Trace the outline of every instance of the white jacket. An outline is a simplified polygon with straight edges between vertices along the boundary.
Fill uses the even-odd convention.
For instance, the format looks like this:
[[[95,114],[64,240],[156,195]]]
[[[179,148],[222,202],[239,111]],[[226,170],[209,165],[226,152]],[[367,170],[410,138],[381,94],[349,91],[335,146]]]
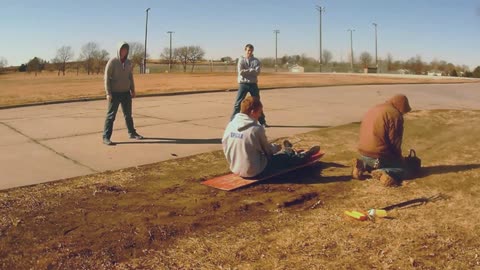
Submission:
[[[227,160],[230,165],[230,170],[235,174],[245,177],[252,177],[261,173],[265,168],[267,166],[268,160],[272,155],[280,150],[274,145],[269,143],[266,136],[264,127],[260,125],[257,121],[242,113],[238,113],[230,123],[228,124],[223,136],[222,141],[223,150]]]

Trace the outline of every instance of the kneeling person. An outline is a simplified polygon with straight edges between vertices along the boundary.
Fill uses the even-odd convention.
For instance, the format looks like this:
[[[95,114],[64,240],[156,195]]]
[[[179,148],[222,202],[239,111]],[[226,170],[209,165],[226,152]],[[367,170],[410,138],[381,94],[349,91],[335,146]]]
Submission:
[[[319,152],[320,147],[316,146],[303,153],[297,153],[291,149],[291,145],[287,141],[283,144],[287,146],[285,150],[281,151],[281,146],[277,144],[270,144],[267,139],[264,127],[257,122],[263,111],[263,107],[258,97],[252,97],[250,96],[242,101],[240,113],[236,114],[232,121],[228,125],[224,133],[222,140],[223,150],[232,172],[242,177],[253,177],[262,173],[266,173],[284,168],[301,164],[307,161],[313,155]]]
[[[358,150],[360,155],[358,159],[354,159],[353,164],[352,177],[356,179],[362,179],[364,171],[371,171],[373,178],[379,180],[384,186],[394,186],[399,184],[407,175],[407,169],[404,163],[401,150],[404,128],[404,120],[403,115],[411,111],[408,99],[405,95],[395,95],[389,100],[370,109],[365,115],[360,126]]]

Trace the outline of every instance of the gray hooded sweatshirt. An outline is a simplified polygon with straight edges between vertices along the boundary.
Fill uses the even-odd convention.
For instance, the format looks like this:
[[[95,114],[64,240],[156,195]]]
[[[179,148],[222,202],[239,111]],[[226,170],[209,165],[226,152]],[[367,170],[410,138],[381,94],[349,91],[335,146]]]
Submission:
[[[256,58],[252,55],[250,58],[242,57],[240,57],[237,68],[238,74],[238,83],[257,83],[258,81],[257,76],[260,74],[261,70],[261,62]]]
[[[265,168],[267,166],[268,160],[278,149],[273,145],[269,143],[266,136],[264,127],[260,125],[257,121],[242,113],[238,113],[228,125],[224,133],[222,140],[223,151],[230,166],[230,170],[235,174],[245,177],[252,177],[261,173]]]
[[[118,44],[117,52],[117,56],[110,59],[107,64],[105,68],[104,81],[105,79],[105,88],[106,94],[117,93],[123,93],[131,91],[135,91],[133,76],[133,67],[131,62],[128,58],[128,52],[125,60],[123,63],[120,59],[120,49],[125,45],[129,51],[129,46],[127,42],[122,42]]]

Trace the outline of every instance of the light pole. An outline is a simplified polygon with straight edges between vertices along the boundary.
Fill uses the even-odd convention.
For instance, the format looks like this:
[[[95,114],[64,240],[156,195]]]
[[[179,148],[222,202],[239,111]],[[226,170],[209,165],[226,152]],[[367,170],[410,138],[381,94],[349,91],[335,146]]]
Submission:
[[[172,56],[172,34],[175,32],[171,31],[168,31],[167,34],[169,34],[170,38],[169,56],[169,72],[171,72],[171,68]]]
[[[279,71],[278,70],[277,61],[277,39],[278,41],[277,37],[280,32],[280,30],[275,30],[273,31],[275,34],[275,72]]]
[[[377,23],[372,23],[373,27],[374,25],[375,31],[375,59],[377,74],[378,72],[378,58],[377,41]]]
[[[346,31],[350,32],[351,54],[351,71],[353,72],[354,55],[353,52],[353,35],[352,33],[356,30],[354,29],[349,29]]]
[[[317,4],[316,8],[319,12],[319,66],[320,73],[322,70],[322,65],[323,61],[322,56],[322,12],[325,12],[325,8],[318,5]]]
[[[145,45],[144,52],[144,58],[143,69],[143,73],[146,73],[146,69],[147,55],[147,36],[148,18],[148,13],[150,9],[151,8],[147,8],[146,11],[146,16],[145,33],[145,42],[144,47]]]

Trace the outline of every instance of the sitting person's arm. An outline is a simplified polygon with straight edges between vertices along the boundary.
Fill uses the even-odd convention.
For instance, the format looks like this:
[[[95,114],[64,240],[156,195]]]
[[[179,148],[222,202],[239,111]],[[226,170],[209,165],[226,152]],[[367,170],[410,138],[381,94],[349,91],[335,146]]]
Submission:
[[[260,150],[269,158],[273,155],[281,150],[281,146],[277,144],[273,144],[269,143],[265,133],[265,129],[262,127],[260,127],[255,134],[257,136],[259,144]]]

